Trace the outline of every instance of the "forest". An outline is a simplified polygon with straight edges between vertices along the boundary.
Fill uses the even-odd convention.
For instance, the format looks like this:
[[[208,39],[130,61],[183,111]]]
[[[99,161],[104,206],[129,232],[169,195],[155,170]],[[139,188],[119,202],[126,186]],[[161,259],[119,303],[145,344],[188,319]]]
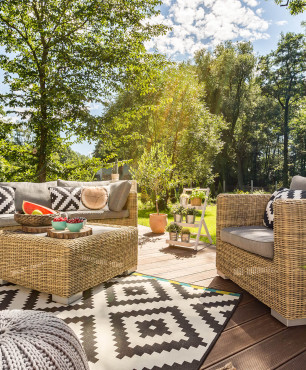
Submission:
[[[147,51],[144,42],[169,30],[162,24],[146,25],[141,21],[158,14],[156,6],[162,3],[158,0],[134,1],[111,9],[110,2],[91,1],[88,6],[80,0],[71,5],[70,19],[61,17],[61,9],[55,8],[53,0],[47,3],[46,8],[37,8],[35,1],[20,1],[18,7],[11,1],[1,2],[0,27],[0,43],[7,51],[0,56],[0,67],[4,72],[4,83],[10,88],[0,94],[0,181],[43,181],[57,178],[89,180],[94,178],[98,169],[109,166],[115,159],[129,163],[136,177],[138,168],[149,160],[158,166],[171,168],[170,180],[172,187],[180,185],[210,186],[214,194],[221,192],[224,180],[228,191],[236,189],[247,190],[252,179],[255,187],[270,189],[277,183],[286,187],[294,174],[306,175],[306,42],[304,33],[288,33],[280,35],[277,47],[266,55],[256,56],[251,42],[224,42],[211,49],[200,49],[189,62],[172,62],[164,55]],[[70,148],[72,142],[95,142],[95,151],[91,157],[78,154]],[[95,104],[101,105],[101,114],[91,115],[90,106]],[[27,12],[29,4],[34,8],[32,13]],[[85,26],[88,32],[78,32]],[[290,7],[291,12],[300,11]],[[42,22],[48,26],[43,29]]]

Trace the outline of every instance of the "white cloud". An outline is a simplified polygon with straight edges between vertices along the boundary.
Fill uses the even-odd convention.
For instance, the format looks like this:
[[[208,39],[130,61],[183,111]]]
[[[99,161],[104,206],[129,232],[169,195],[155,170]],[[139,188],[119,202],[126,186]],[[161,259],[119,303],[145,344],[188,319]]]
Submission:
[[[257,0],[244,0],[244,2],[248,5],[252,7],[255,7],[259,4]]]
[[[161,52],[173,57],[174,59],[179,58],[192,57],[195,51],[204,48],[214,46],[227,40],[237,41],[240,40],[248,40],[252,41],[260,39],[266,39],[270,37],[266,32],[269,26],[269,22],[262,18],[263,8],[252,9],[260,3],[256,0],[164,0],[163,3],[167,11],[168,15],[160,15],[149,21],[151,23],[162,23],[172,27],[174,29],[166,35],[161,36],[146,44],[147,48],[155,47]]]
[[[287,24],[289,22],[285,20],[281,20],[283,21],[276,21],[275,24],[279,26],[282,26]]]

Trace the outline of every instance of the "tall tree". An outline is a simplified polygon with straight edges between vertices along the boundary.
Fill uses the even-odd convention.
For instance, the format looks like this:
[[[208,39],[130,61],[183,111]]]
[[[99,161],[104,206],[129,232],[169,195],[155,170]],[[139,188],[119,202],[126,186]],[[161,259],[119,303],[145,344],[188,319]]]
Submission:
[[[144,95],[135,90],[122,93],[105,113],[104,119],[124,142],[122,143],[115,142],[119,159],[133,159],[136,164],[143,152],[161,142],[176,169],[172,173],[178,175],[182,184],[190,184],[190,182],[211,182],[213,160],[222,147],[220,136],[224,123],[221,117],[210,113],[201,100],[204,89],[203,85],[199,84],[196,72],[194,67],[185,63],[171,65],[159,76],[152,81],[152,91]],[[107,147],[101,139],[96,148],[96,155],[105,153]]]
[[[282,6],[287,6],[289,10],[292,15],[296,15],[303,12],[306,8],[306,4],[305,0],[274,0],[276,4],[278,4]]]
[[[286,35],[282,34],[276,50],[261,58],[259,66],[260,75],[259,78],[262,86],[263,92],[277,100],[283,111],[283,175],[283,185],[288,187],[288,168],[289,121],[290,115],[290,108],[300,99],[306,95],[306,83],[305,79],[306,63],[306,49],[305,36],[302,34],[287,33]]]
[[[93,103],[103,103],[107,98],[107,94],[128,86],[131,81],[141,89],[147,91],[152,76],[160,67],[163,58],[155,54],[149,54],[144,47],[145,41],[166,31],[163,25],[151,25],[145,20],[158,14],[156,6],[162,4],[159,0],[19,0],[0,0],[0,45],[5,46],[5,52],[0,57],[0,66],[5,72],[4,81],[11,90],[6,94],[1,94],[0,98],[4,105],[10,107],[9,113],[16,113],[20,118],[20,123],[27,126],[32,132],[32,145],[37,148],[37,154],[35,158],[36,176],[39,181],[45,181],[49,169],[52,154],[57,148],[63,137],[75,136],[88,139],[95,138],[103,126],[90,112],[89,105]]]
[[[253,73],[256,61],[251,43],[241,42],[234,44],[230,42],[226,42],[217,46],[213,52],[203,49],[196,53],[195,58],[200,81],[204,82],[206,89],[205,100],[209,108],[212,113],[222,113],[228,125],[223,134],[223,138],[225,145],[222,152],[219,156],[217,171],[220,172],[224,180],[228,180],[230,169],[233,165],[233,159],[237,176],[238,184],[241,189],[244,185],[245,159],[248,138],[247,134],[251,131],[245,127],[249,124],[245,119],[245,109],[250,103]]]

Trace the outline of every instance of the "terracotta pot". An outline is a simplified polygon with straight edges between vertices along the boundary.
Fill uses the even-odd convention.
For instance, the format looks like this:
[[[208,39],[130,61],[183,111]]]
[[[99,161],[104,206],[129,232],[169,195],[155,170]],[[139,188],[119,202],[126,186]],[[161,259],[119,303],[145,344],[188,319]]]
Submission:
[[[192,198],[190,202],[191,206],[200,206],[202,205],[202,201],[201,198]]]
[[[150,214],[149,222],[151,229],[153,233],[161,234],[165,232],[165,229],[168,223],[167,214],[161,214],[153,213],[155,214]]]

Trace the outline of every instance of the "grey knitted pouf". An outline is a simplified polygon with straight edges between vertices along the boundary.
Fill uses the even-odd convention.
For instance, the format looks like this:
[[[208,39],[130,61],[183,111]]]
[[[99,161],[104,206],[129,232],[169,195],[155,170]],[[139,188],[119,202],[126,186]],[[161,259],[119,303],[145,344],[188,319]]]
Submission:
[[[0,368],[4,370],[24,370],[29,369],[34,370],[89,370],[87,359],[84,350],[74,332],[66,325],[64,321],[48,313],[37,311],[33,311],[11,310],[12,311],[0,311]]]

